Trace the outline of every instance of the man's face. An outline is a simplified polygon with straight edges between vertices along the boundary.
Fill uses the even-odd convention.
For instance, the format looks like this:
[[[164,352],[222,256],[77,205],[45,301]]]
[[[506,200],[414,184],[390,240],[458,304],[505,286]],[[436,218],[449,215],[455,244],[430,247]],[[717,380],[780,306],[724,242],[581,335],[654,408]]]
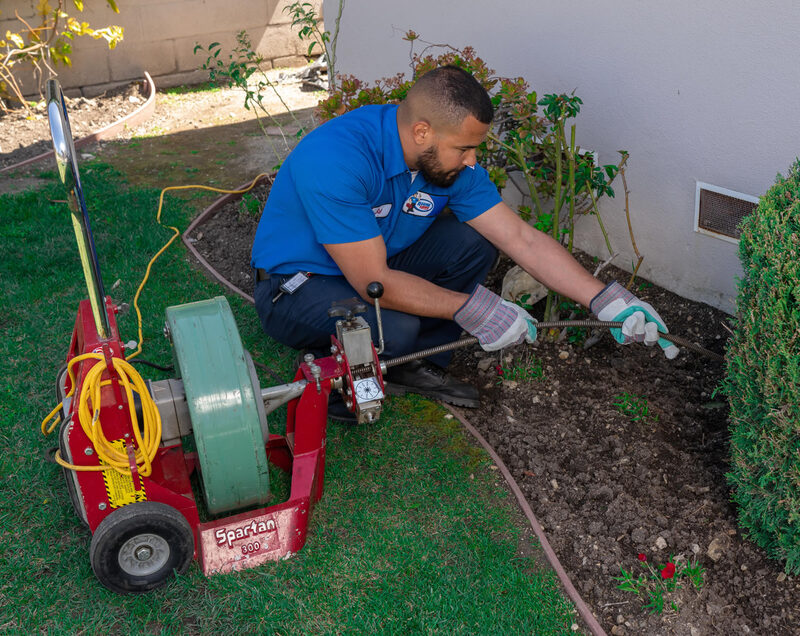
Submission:
[[[476,164],[476,148],[485,139],[489,126],[480,122],[471,115],[464,119],[459,127],[434,134],[434,139],[429,147],[418,156],[418,168],[424,178],[431,184],[442,187],[448,187],[453,184],[462,170],[467,166],[472,167]]]
[[[418,162],[419,171],[427,182],[440,187],[449,187],[454,183],[460,172],[465,166],[461,166],[455,169],[447,170],[444,167],[439,156],[438,143],[427,148],[419,157]]]

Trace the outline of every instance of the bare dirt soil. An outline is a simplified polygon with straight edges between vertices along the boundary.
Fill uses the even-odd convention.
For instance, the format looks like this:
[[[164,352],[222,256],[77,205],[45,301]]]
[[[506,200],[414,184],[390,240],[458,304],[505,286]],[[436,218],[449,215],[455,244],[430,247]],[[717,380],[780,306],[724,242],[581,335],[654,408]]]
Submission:
[[[575,585],[608,633],[617,635],[800,634],[800,581],[784,574],[779,563],[771,561],[739,532],[725,477],[728,466],[728,409],[724,397],[714,394],[724,375],[723,363],[683,350],[678,358],[668,362],[659,351],[639,346],[620,347],[604,332],[597,343],[584,350],[581,333],[558,343],[538,342],[532,347],[519,346],[497,355],[473,348],[456,351],[450,370],[464,380],[477,381],[482,389],[482,407],[467,413],[470,421],[499,453],[521,487]],[[264,184],[199,226],[191,238],[199,252],[227,279],[251,295],[253,284],[248,258],[259,215],[252,199],[265,200],[269,187]],[[655,307],[673,331],[716,353],[724,354],[729,316],[707,305],[690,301],[643,280],[636,281],[637,293]],[[699,590],[684,576],[677,591],[664,593],[665,607],[660,613],[644,608],[649,599],[618,589],[621,567],[637,578],[648,572],[640,554],[659,572],[669,562],[700,565],[705,571]],[[499,293],[502,276],[513,263],[503,258],[487,283]],[[628,275],[612,267],[600,275],[606,280],[627,281]],[[532,311],[540,320],[543,308],[540,303]],[[588,269],[592,259],[580,255]]]
[[[0,127],[4,132],[0,140],[0,169],[7,167],[51,150],[52,146],[45,102],[41,100],[28,111],[22,108],[15,108],[5,112],[0,111]],[[79,139],[121,119],[143,105],[147,98],[141,93],[141,82],[135,82],[126,87],[115,89],[95,98],[65,98],[70,118],[70,122],[74,138]]]
[[[78,148],[79,164],[96,156],[110,163],[124,174],[129,183],[157,187],[196,184],[232,189],[261,173],[270,172],[296,140],[294,136],[300,126],[313,125],[312,107],[316,105],[322,93],[305,85],[302,80],[303,69],[271,69],[266,74],[280,92],[266,90],[261,103],[276,117],[272,120],[262,114],[263,131],[259,125],[252,108],[248,111],[243,107],[244,93],[236,88],[183,87],[163,90],[157,87],[154,113],[148,120],[133,128],[125,127],[113,138]],[[52,148],[46,112],[38,108],[32,117],[19,110],[0,116],[0,169],[11,167],[10,171],[0,174],[0,192],[13,192],[42,186],[37,174],[54,167],[54,161],[46,159],[16,170],[12,166]],[[142,105],[144,99],[137,81],[127,88],[88,100],[81,98],[67,100],[67,108],[73,135],[76,140],[117,120]],[[139,102],[130,99],[138,95]]]
[[[726,483],[728,448],[727,407],[723,398],[713,393],[725,374],[722,364],[685,351],[675,360],[667,362],[659,352],[639,346],[620,347],[605,333],[596,345],[583,350],[580,337],[508,349],[501,356],[474,349],[457,350],[450,370],[459,377],[479,382],[483,395],[481,407],[468,413],[471,422],[496,449],[522,488],[573,582],[609,634],[683,635],[728,634],[800,634],[800,583],[741,535]],[[249,254],[260,206],[269,188],[261,185],[257,191],[230,205],[197,229],[192,238],[199,251],[223,275],[246,292],[253,293]],[[234,118],[236,97],[191,93],[157,103],[156,119],[145,127],[147,134],[172,138],[186,129],[201,129],[206,144],[219,143],[220,129],[229,144],[232,133],[214,120]],[[636,292],[655,306],[672,330],[720,354],[724,352],[728,316],[708,306],[687,300],[640,279]],[[637,576],[646,572],[638,554],[660,570],[671,558],[681,569],[683,562],[698,563],[706,570],[699,591],[684,577],[678,590],[666,593],[664,611],[654,613],[642,607],[648,601],[618,588],[621,567]],[[2,159],[7,166],[21,160],[32,141],[18,119],[0,119],[3,128]],[[84,117],[102,127],[105,97],[69,111],[76,137]],[[93,152],[135,171],[142,164],[126,163],[124,147],[101,143]],[[496,291],[509,262],[503,259],[488,283]],[[627,280],[625,273],[609,267],[600,277]],[[239,183],[255,175],[254,169],[229,178]],[[252,155],[246,165],[259,166],[264,158]],[[309,107],[308,96],[300,96],[297,107]],[[144,154],[140,146],[128,154]]]

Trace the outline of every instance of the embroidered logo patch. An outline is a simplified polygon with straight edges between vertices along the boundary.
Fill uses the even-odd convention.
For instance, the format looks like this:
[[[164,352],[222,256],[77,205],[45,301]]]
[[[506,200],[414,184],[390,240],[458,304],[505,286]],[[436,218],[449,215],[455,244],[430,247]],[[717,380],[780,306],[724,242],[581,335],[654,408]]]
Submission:
[[[447,201],[447,196],[442,196],[432,195],[419,191],[407,199],[403,206],[403,211],[409,214],[422,217],[428,217],[437,215],[444,207]]]
[[[392,204],[388,203],[372,208],[375,218],[383,218],[387,216],[391,210]]]

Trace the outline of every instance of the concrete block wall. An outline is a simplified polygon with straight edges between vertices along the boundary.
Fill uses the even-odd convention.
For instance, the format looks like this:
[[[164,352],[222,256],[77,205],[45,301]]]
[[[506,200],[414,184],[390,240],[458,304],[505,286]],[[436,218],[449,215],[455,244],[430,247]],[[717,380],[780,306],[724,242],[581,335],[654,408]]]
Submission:
[[[301,41],[291,24],[291,17],[283,10],[292,0],[116,0],[120,14],[113,13],[104,0],[86,0],[83,13],[77,12],[71,3],[67,3],[67,10],[77,19],[98,28],[114,24],[124,28],[124,38],[114,50],[109,50],[105,41],[82,37],[73,41],[72,67],[57,67],[58,77],[66,93],[91,97],[109,89],[143,77],[146,70],[153,78],[158,88],[203,81],[208,78],[207,72],[198,70],[208,57],[201,51],[194,55],[194,45],[199,44],[206,48],[211,42],[220,42],[224,48],[220,56],[225,62],[235,43],[236,33],[246,30],[255,48],[265,59],[267,68],[300,66],[306,63],[307,41]],[[0,34],[22,31],[23,27],[15,17],[15,13],[33,25],[38,24],[35,10],[39,0],[4,0],[0,9]],[[21,73],[24,92],[32,96],[38,95],[37,82],[30,72]],[[310,0],[318,16],[322,17],[322,0]]]

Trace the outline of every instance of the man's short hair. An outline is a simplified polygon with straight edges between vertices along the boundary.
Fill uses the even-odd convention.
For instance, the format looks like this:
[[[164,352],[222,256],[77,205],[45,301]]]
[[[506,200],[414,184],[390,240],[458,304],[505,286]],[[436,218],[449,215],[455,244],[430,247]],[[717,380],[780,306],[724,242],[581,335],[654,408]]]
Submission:
[[[483,87],[471,74],[459,67],[452,65],[447,65],[429,71],[419,78],[410,89],[406,99],[411,102],[424,101],[424,108],[433,120],[432,125],[443,124],[449,126],[458,126],[469,114],[484,124],[491,124],[494,111],[489,95]]]

